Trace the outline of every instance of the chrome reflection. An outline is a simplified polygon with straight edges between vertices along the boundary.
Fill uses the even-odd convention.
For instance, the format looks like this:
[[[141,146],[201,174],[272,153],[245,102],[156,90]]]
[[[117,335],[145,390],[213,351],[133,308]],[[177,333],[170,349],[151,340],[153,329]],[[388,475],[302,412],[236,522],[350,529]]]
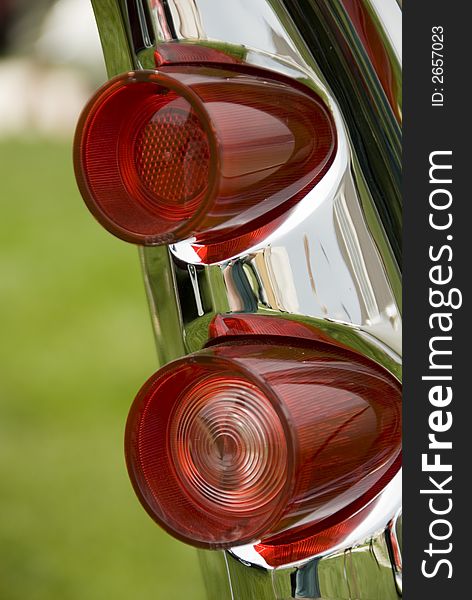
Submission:
[[[402,596],[402,510],[400,509],[389,523],[385,531],[387,545],[388,545],[393,572],[398,593]]]
[[[263,569],[240,559],[229,551],[222,559],[221,553],[200,553],[200,561],[206,582],[221,582],[216,596],[216,586],[209,585],[209,598],[233,599],[284,600],[298,599],[315,600],[350,600],[354,599],[383,600],[398,600],[401,596],[401,592],[395,584],[385,532],[381,530],[350,548],[323,558],[314,558],[301,565],[270,570]],[[227,577],[227,587],[220,586]]]

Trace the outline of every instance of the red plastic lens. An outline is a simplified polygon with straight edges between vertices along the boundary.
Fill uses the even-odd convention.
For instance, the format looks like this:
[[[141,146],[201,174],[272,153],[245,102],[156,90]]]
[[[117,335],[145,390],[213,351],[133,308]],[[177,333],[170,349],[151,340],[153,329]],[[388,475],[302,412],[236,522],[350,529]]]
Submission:
[[[280,512],[279,500],[287,494],[287,475],[291,468],[287,460],[291,453],[280,409],[258,384],[257,380],[230,360],[210,354],[203,354],[175,362],[160,371],[144,386],[133,405],[127,425],[126,444],[128,468],[135,488],[145,507],[154,519],[175,536],[195,545],[207,547],[228,546],[241,539],[251,540],[260,530],[265,530],[274,513]]]
[[[176,537],[198,546],[214,548],[232,546],[265,539],[298,526],[301,521],[319,525],[320,530],[340,523],[370,502],[397,471],[401,442],[401,396],[398,382],[384,369],[351,351],[318,342],[309,345],[275,337],[264,341],[249,339],[216,345],[167,365],[147,382],[135,400],[127,423],[126,446],[128,469],[138,495],[151,516]]]
[[[128,241],[147,245],[171,243],[193,237],[197,243],[212,243],[244,235],[257,230],[286,211],[315,185],[330,166],[335,153],[336,139],[332,116],[317,95],[288,79],[262,70],[236,64],[216,66],[167,66],[159,71],[141,71],[123,75],[108,82],[91,100],[80,119],[75,139],[75,166],[78,183],[87,205],[100,222],[114,234]]]
[[[179,206],[183,205],[190,211],[195,208],[191,205],[205,190],[208,184],[210,152],[208,138],[198,118],[187,101],[181,98],[167,103],[152,116],[139,130],[134,143],[134,161],[138,177],[145,189],[161,202],[163,211],[170,209],[178,210]]]
[[[186,228],[186,223],[199,211],[212,179],[210,172],[210,157],[216,153],[209,136],[210,125],[198,107],[194,106],[185,91],[173,89],[166,79],[153,73],[140,72],[116,78],[108,83],[92,100],[82,116],[76,133],[75,154],[76,176],[83,196],[92,213],[109,231],[128,241],[146,244],[170,242],[176,233]]]
[[[255,514],[273,501],[282,489],[287,461],[287,450],[284,433],[279,417],[262,392],[253,384],[242,378],[233,377],[228,380],[216,375],[188,387],[181,405],[177,406],[169,428],[169,450],[182,486],[200,503],[210,511],[221,509],[238,514]],[[267,456],[268,448],[272,453]]]

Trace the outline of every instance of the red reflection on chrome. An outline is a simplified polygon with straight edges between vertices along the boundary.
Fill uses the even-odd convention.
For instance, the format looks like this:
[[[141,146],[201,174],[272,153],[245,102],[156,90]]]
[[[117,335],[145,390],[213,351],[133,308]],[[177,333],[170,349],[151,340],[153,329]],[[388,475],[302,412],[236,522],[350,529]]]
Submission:
[[[254,67],[233,65],[214,66],[167,66],[160,71],[141,71],[120,76],[107,83],[91,100],[80,119],[75,140],[75,170],[80,189],[89,208],[99,221],[114,234],[128,241],[148,245],[171,243],[194,237],[197,245],[213,245],[210,254],[224,253],[224,246],[215,250],[214,244],[226,244],[237,238],[243,244],[255,243],[254,236],[267,235],[267,226],[283,215],[321,179],[331,164],[336,150],[336,135],[332,117],[320,98],[309,89],[284,77]]]
[[[301,343],[297,340],[275,336],[256,340],[249,337],[215,345],[166,366],[152,377],[138,395],[129,416],[126,438],[127,463],[134,487],[145,507],[154,519],[175,536],[194,545],[213,548],[228,547],[295,531],[302,521],[335,528],[370,502],[397,471],[401,444],[401,400],[399,384],[386,370],[356,353],[320,342]]]
[[[277,227],[283,223],[285,215],[284,213],[258,228],[256,221],[251,224],[256,228],[246,233],[235,235],[229,239],[219,242],[210,242],[203,244],[191,244],[202,263],[207,264],[216,263],[235,256],[240,253],[249,249],[268,237],[272,233],[276,230]],[[261,217],[258,222],[266,220],[266,218]]]
[[[194,44],[173,42],[165,42],[158,45],[155,55],[155,62],[158,69],[164,66],[170,65],[181,64],[190,65],[188,64],[215,63],[219,65],[228,64],[239,64],[241,61],[216,48]]]
[[[274,336],[322,342],[349,350],[347,346],[329,336],[320,329],[310,324],[304,323],[298,320],[258,314],[241,314],[233,313],[231,314],[219,314],[214,317],[209,326],[208,332],[210,340],[217,338],[231,336]]]
[[[334,547],[344,541],[351,532],[359,525],[363,522],[372,509],[376,502],[375,499],[372,503],[355,514],[337,524],[324,528],[316,527],[317,533],[310,533],[309,528],[304,528],[304,532],[300,539],[292,541],[289,535],[281,535],[271,540],[267,540],[254,546],[255,550],[263,557],[267,564],[273,567],[277,567],[285,565],[311,557],[324,552],[329,549]]]
[[[401,114],[397,99],[399,92],[395,81],[394,70],[391,59],[386,49],[385,44],[379,33],[379,27],[374,21],[369,11],[361,0],[341,0],[355,28],[364,48],[370,59],[391,107],[398,121],[401,122]]]

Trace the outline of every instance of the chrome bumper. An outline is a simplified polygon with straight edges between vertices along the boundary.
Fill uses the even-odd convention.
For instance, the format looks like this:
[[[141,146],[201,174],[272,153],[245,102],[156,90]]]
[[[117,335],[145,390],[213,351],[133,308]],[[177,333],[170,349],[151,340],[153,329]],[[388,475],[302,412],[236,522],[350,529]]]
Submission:
[[[228,52],[244,52],[246,62],[277,70],[314,87],[332,109],[339,134],[337,159],[321,183],[302,201],[286,223],[262,243],[245,253],[219,264],[202,265],[187,242],[170,247],[140,248],[140,255],[153,321],[160,365],[202,347],[207,340],[208,324],[215,314],[235,312],[277,314],[315,324],[327,334],[375,359],[400,378],[401,374],[401,285],[395,249],[395,227],[382,212],[383,205],[395,216],[399,193],[397,182],[392,176],[399,164],[399,126],[373,73],[365,65],[363,86],[369,86],[372,114],[366,114],[363,123],[376,120],[376,133],[363,124],[363,143],[378,154],[373,166],[352,132],[356,114],[346,114],[333,94],[333,88],[303,40],[281,0],[178,0],[154,1],[144,6],[145,0],[92,0],[102,43],[109,76],[135,68],[154,68],[153,41],[188,40],[201,44],[226,43]],[[302,598],[388,600],[401,596],[400,479],[398,475],[382,494],[370,516],[347,538],[328,553],[294,565],[271,569],[250,545],[223,552],[199,552],[209,599],[269,599]],[[341,0],[325,0],[323,8],[340,29],[328,32],[332,45],[325,48],[324,59],[335,53],[337,43],[351,43],[362,65],[362,48],[346,17]],[[374,16],[393,64],[397,64],[394,35],[389,36],[387,4],[395,16],[399,9],[395,0],[385,0],[381,13],[364,0]],[[320,11],[316,27],[326,28],[327,15]],[[349,68],[336,74],[342,80]]]

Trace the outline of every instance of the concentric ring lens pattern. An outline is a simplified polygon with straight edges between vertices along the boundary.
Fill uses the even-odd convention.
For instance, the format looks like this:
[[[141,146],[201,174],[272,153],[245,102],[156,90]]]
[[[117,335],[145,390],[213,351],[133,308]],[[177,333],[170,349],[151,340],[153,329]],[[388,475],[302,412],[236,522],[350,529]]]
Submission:
[[[278,416],[266,398],[257,387],[246,380],[236,378],[229,381],[216,376],[196,383],[184,392],[174,413],[169,428],[169,446],[182,488],[207,510],[219,510],[223,508],[228,512],[255,514],[277,496],[284,483],[285,470],[281,466],[287,462],[287,448],[283,429]]]

